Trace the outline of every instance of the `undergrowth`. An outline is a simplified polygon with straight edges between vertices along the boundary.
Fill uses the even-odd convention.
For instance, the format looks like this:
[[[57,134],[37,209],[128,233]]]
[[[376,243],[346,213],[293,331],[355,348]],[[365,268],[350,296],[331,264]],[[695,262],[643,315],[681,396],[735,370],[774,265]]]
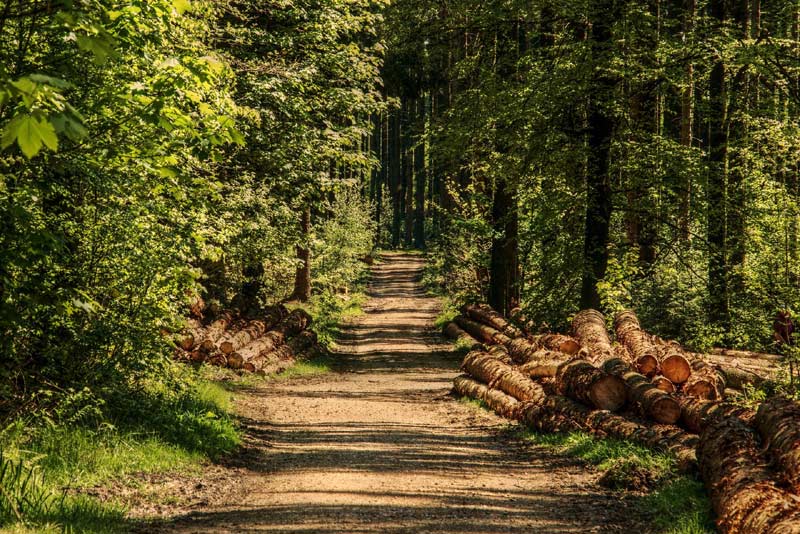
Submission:
[[[221,387],[185,370],[178,370],[178,379],[140,384],[125,391],[116,390],[101,397],[86,391],[52,394],[58,397],[44,409],[13,421],[0,434],[0,532],[26,532],[118,533],[131,528],[123,507],[115,502],[103,502],[86,494],[87,489],[115,481],[125,484],[136,474],[161,472],[198,472],[203,461],[229,453],[240,443],[240,436],[230,412],[230,394]]]
[[[368,298],[365,293],[367,272],[365,271],[363,276],[355,286],[355,290],[344,293],[323,292],[313,295],[308,303],[294,306],[295,307],[302,306],[314,319],[310,328],[317,334],[320,344],[327,349],[335,348],[335,342],[342,332],[342,328],[349,320],[362,314],[362,306]]]

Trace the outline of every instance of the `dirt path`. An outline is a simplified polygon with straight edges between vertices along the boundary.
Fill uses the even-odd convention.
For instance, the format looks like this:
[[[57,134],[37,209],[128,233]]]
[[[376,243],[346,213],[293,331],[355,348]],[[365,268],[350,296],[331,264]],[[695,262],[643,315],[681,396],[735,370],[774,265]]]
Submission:
[[[595,532],[641,532],[640,525],[632,523],[629,503],[597,486],[596,475],[562,457],[525,445],[506,432],[504,420],[452,399],[448,394],[459,364],[431,325],[438,310],[438,301],[425,295],[418,282],[423,262],[415,255],[388,255],[374,269],[371,298],[362,317],[349,327],[341,343],[340,368],[336,373],[312,379],[273,383],[242,396],[238,407],[248,426],[248,440],[244,452],[224,468],[236,473],[236,486],[216,504],[197,506],[191,512],[171,522],[164,531],[184,533],[465,533],[486,534],[513,532],[562,533]]]

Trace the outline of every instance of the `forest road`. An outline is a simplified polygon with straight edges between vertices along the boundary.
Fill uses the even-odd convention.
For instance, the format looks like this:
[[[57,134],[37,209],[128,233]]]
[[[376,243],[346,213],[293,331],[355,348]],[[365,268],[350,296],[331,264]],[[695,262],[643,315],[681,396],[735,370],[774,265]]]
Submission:
[[[507,431],[507,421],[449,396],[453,378],[458,374],[459,359],[432,326],[441,303],[426,294],[419,284],[425,260],[416,254],[386,254],[373,269],[369,301],[363,314],[346,327],[339,345],[337,371],[322,376],[266,383],[239,396],[237,407],[247,434],[244,449],[222,467],[236,474],[236,486],[221,491],[218,499],[193,506],[183,515],[173,517],[148,532],[195,533],[445,533],[462,534],[535,533],[644,532],[631,509],[633,497],[622,497],[597,486],[597,474],[572,460],[529,445]]]

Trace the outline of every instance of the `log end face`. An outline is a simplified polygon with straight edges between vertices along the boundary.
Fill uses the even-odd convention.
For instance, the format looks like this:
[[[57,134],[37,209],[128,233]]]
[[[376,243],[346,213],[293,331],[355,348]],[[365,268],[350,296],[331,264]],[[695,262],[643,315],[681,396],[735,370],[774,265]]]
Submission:
[[[697,380],[686,386],[683,391],[686,395],[697,398],[707,400],[714,400],[717,396],[716,390],[713,384],[706,380]]]
[[[574,355],[578,353],[581,349],[580,345],[575,339],[568,338],[561,342],[558,348],[562,352],[570,355]]]
[[[645,354],[636,359],[636,367],[639,373],[649,378],[651,378],[657,374],[659,370],[659,362],[657,358],[650,354]]]
[[[656,421],[663,424],[674,424],[679,420],[681,413],[680,405],[676,399],[666,395],[653,402],[650,416]]]
[[[615,412],[621,409],[625,404],[627,397],[627,390],[625,384],[620,378],[610,375],[606,375],[593,384],[589,395],[595,407],[602,410],[607,410],[611,412]]]
[[[672,354],[663,359],[661,363],[661,368],[662,374],[674,384],[681,384],[687,381],[692,372],[690,364],[686,358],[682,355],[676,354]]]

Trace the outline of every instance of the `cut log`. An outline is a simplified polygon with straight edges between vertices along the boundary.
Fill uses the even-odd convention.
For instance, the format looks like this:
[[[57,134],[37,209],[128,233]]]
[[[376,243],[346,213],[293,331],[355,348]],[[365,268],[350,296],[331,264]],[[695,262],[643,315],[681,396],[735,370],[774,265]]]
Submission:
[[[748,424],[752,421],[756,413],[752,410],[733,403],[721,401],[712,401],[689,397],[681,397],[679,400],[681,408],[681,413],[680,422],[681,426],[693,433],[699,433],[711,423],[722,418],[732,417],[736,417]]]
[[[525,403],[518,408],[518,415],[520,419],[537,430],[546,431],[560,431],[580,428],[602,437],[608,436],[635,442],[673,454],[676,458],[678,468],[682,473],[696,469],[696,459],[695,450],[697,438],[671,425],[649,424],[601,410],[591,410],[581,404],[561,396],[548,396],[541,404]]]
[[[652,343],[647,333],[641,329],[638,319],[632,311],[626,310],[617,313],[614,319],[614,326],[617,339],[630,351],[636,370],[641,374],[649,378],[655,376],[660,370],[659,358],[660,354],[657,346]]]
[[[586,309],[577,313],[573,319],[572,326],[574,336],[580,345],[588,350],[588,359],[597,366],[599,366],[608,359],[612,359],[616,357],[605,325],[605,319],[601,313],[592,309]]]
[[[521,401],[528,401],[543,398],[545,394],[541,386],[507,363],[499,359],[494,355],[484,352],[473,351],[466,356],[463,362],[462,367],[467,373],[492,387],[497,388]]]
[[[671,344],[662,346],[659,359],[660,361],[660,373],[676,385],[685,383],[690,377],[692,373],[690,358],[677,346]]]
[[[628,387],[630,398],[637,406],[640,412],[648,418],[663,424],[673,424],[680,418],[680,405],[675,398],[653,385],[647,377],[635,371],[629,363],[620,358],[609,359],[602,368],[609,374],[621,378]]]
[[[759,407],[755,417],[754,423],[776,464],[780,466],[786,482],[795,493],[800,493],[800,403],[784,397],[775,397],[762,403]]]
[[[464,345],[470,350],[474,350],[480,346],[481,342],[471,336],[454,322],[451,321],[447,323],[443,329],[443,334],[448,338]]]
[[[550,432],[582,429],[602,437],[608,436],[632,441],[673,454],[677,460],[677,467],[682,473],[696,469],[696,459],[695,450],[697,438],[673,426],[653,424],[647,424],[601,410],[594,411],[575,401],[559,395],[549,395],[539,400],[520,403],[514,398],[475,380],[463,375],[454,379],[454,390],[462,395],[483,400],[489,407],[502,416],[518,419],[537,430]]]
[[[508,352],[508,351],[504,345],[492,345],[487,348],[486,352],[492,356],[498,359],[504,363],[510,365],[512,364],[512,360]]]
[[[233,316],[229,313],[223,313],[204,330],[199,346],[204,351],[210,353],[216,349],[216,343],[224,334],[226,330],[233,323]]]
[[[190,352],[189,351],[188,356],[190,361],[195,362],[201,363],[207,360],[208,355],[204,352],[200,350],[194,350]]]
[[[296,357],[306,351],[318,342],[317,334],[311,330],[304,330],[297,335],[291,338],[287,343],[289,345]]]
[[[701,359],[717,365],[725,365],[752,371],[757,373],[766,372],[772,373],[777,372],[780,368],[780,363],[772,361],[740,358],[712,354],[696,353],[690,353],[694,359]]]
[[[713,348],[711,351],[712,354],[717,355],[735,358],[740,358],[758,360],[773,362],[777,363],[783,361],[783,356],[776,354],[762,353],[743,350],[720,348]]]
[[[218,344],[219,350],[226,354],[236,351],[262,336],[270,328],[280,328],[283,324],[284,333],[297,333],[310,324],[310,317],[303,309],[297,309],[288,314],[285,307],[281,305],[269,308],[263,315],[263,319],[257,319],[249,321],[239,330],[225,333],[219,340]]]
[[[514,418],[519,404],[518,400],[496,389],[490,388],[486,385],[477,381],[470,377],[462,374],[454,379],[454,389],[459,395],[481,400],[491,409],[500,415],[505,417]]]
[[[566,354],[575,355],[581,350],[581,346],[575,338],[566,335],[549,333],[531,337],[531,342],[541,348],[561,352]]]
[[[186,320],[186,327],[181,331],[175,334],[170,334],[169,330],[162,330],[162,334],[172,339],[177,347],[184,351],[190,352],[198,345],[198,341],[203,332],[202,322],[198,319],[190,318]]]
[[[573,357],[567,354],[562,353],[545,349],[541,349],[528,355],[526,360],[519,368],[522,373],[534,379],[548,377],[555,377],[557,371],[560,366],[570,361]],[[520,354],[517,352],[515,353],[510,350],[509,351],[513,358],[514,354]]]
[[[622,380],[605,372],[582,359],[573,359],[562,364],[558,367],[556,375],[556,382],[559,393],[567,397],[603,410],[616,411],[624,406],[627,395],[625,385]]]
[[[243,365],[244,361],[243,357],[234,351],[233,353],[227,355],[226,362],[227,367],[233,369],[241,369]]]
[[[692,357],[696,360],[700,360],[713,365],[723,374],[727,386],[738,389],[743,389],[747,384],[756,387],[775,387],[774,379],[778,372],[778,367],[770,364],[766,366],[748,365],[746,360],[703,354],[691,353]],[[753,363],[756,360],[748,360]]]
[[[513,361],[519,364],[525,363],[532,359],[538,359],[538,352],[540,351],[540,347],[526,339],[522,338],[518,338],[510,341],[506,346],[507,349]]]
[[[800,498],[779,488],[773,479],[774,475],[766,466],[764,459],[758,452],[758,446],[752,431],[738,418],[728,417],[719,419],[709,424],[701,434],[698,449],[698,457],[701,473],[708,488],[720,531],[724,534],[790,534],[800,532]]]
[[[665,392],[665,393],[672,394],[676,392],[676,388],[674,384],[670,380],[665,377],[661,376],[656,376],[652,378],[651,383],[657,388]]]
[[[458,316],[454,318],[454,322],[461,328],[474,338],[483,343],[490,344],[498,344],[497,338],[507,337],[496,329],[473,320],[467,318],[463,316]]]
[[[701,360],[695,360],[692,364],[693,371],[691,375],[683,386],[682,390],[685,395],[698,398],[710,400],[723,399],[726,385],[724,375],[718,371],[715,367]]]
[[[255,372],[261,374],[270,374],[281,371],[275,370],[274,365],[283,360],[294,360],[294,354],[290,346],[283,344],[271,351],[262,353],[247,361],[253,366]]]
[[[503,316],[487,304],[469,304],[463,307],[464,313],[470,318],[493,328],[512,339],[524,336],[523,332],[504,318]]]
[[[236,351],[262,336],[267,330],[267,325],[264,321],[258,320],[253,320],[246,323],[244,327],[238,331],[226,333],[220,340],[218,346],[219,350],[226,355]]]
[[[281,332],[273,330],[261,337],[253,341],[234,353],[241,357],[243,362],[251,360],[260,354],[273,351],[285,342],[285,336]]]
[[[205,363],[216,366],[223,367],[227,367],[227,358],[225,354],[221,353],[215,353],[207,356],[205,359]]]

